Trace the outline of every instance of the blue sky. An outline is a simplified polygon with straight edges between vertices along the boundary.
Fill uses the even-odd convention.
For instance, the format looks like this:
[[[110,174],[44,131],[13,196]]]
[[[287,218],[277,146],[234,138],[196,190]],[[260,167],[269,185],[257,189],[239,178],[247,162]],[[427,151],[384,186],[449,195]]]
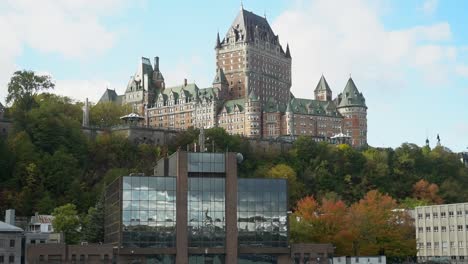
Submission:
[[[293,93],[298,97],[312,98],[314,88],[323,72],[336,96],[343,89],[350,74],[368,103],[368,137],[370,145],[395,147],[404,142],[423,144],[427,135],[434,146],[437,133],[442,138],[442,144],[455,151],[467,150],[468,144],[468,108],[466,103],[468,96],[468,27],[464,12],[468,7],[468,2],[427,0],[412,1],[320,0],[275,1],[259,0],[243,0],[244,9],[266,16],[283,45],[290,44],[293,61]],[[214,46],[217,31],[223,36],[240,8],[240,1],[191,1],[109,0],[93,1],[89,0],[55,1],[12,0],[0,2],[0,31],[3,39],[0,43],[0,100],[3,104],[6,93],[6,83],[15,69],[29,69],[52,75],[57,84],[56,92],[81,100],[87,97],[96,102],[107,86],[123,93],[130,75],[134,73],[140,57],[160,56],[160,67],[168,85],[179,84],[186,78],[202,87],[209,87],[215,72]]]

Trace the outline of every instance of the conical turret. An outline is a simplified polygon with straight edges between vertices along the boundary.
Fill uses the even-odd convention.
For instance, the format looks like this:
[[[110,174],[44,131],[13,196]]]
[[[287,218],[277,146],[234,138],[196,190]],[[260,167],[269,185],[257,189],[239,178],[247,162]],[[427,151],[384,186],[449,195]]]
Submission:
[[[291,58],[290,49],[289,48],[289,44],[287,44],[286,50],[286,54],[285,54],[287,58]]]
[[[357,106],[367,108],[364,96],[360,93],[351,77],[350,77],[343,91],[339,96],[339,101],[338,108],[353,106]]]
[[[221,43],[219,33],[218,31],[217,36],[217,37],[215,49],[220,49],[221,47]]]
[[[323,101],[331,101],[332,99],[332,92],[325,78],[322,73],[322,75],[314,91],[315,97],[316,100]]]
[[[337,109],[344,117],[344,124],[343,126],[349,136],[351,136],[351,144],[355,147],[359,147],[367,145],[367,105],[366,107],[364,96],[360,93],[351,77],[350,77],[342,93],[338,97],[337,105]]]

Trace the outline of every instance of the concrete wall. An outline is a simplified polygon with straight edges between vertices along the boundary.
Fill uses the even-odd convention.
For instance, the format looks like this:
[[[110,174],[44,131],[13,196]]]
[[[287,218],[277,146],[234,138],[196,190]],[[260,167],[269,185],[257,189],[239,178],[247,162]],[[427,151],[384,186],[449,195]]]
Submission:
[[[55,244],[38,244],[34,245],[28,245],[26,251],[26,263],[32,264],[39,263],[59,263],[64,264],[73,263],[85,263],[89,264],[100,263],[112,263],[113,253],[113,246],[109,245],[75,245]],[[79,261],[83,259],[83,262]]]
[[[22,233],[16,232],[4,232],[0,233],[0,256],[4,256],[4,263],[12,263],[8,261],[10,256],[14,256],[14,264],[20,264],[21,262],[22,248],[21,240],[22,236]],[[14,246],[10,248],[10,241],[14,241]]]

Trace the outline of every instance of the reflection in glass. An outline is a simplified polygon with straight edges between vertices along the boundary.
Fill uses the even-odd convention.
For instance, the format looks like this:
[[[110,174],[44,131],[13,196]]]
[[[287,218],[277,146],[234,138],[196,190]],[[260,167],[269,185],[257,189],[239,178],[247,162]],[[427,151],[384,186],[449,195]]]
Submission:
[[[207,254],[203,255],[189,255],[189,264],[207,264],[205,263],[214,264],[224,264],[225,262],[225,255],[219,254]]]
[[[188,221],[189,247],[223,247],[225,243],[225,195],[224,188],[225,178],[206,178],[190,177],[189,182],[187,198],[188,202]]]
[[[238,230],[239,231],[238,238],[239,245],[246,246],[287,247],[287,214],[286,210],[287,198],[287,184],[286,180],[280,179],[238,179]]]
[[[250,254],[248,255],[239,255],[238,260],[238,264],[275,264],[277,263],[277,259],[276,256],[272,255],[251,254]]]
[[[144,248],[151,247],[175,247],[175,211],[176,207],[175,186],[175,177],[149,177],[129,176],[123,178],[124,188],[123,192],[122,213],[122,222],[123,226],[122,235],[123,236],[122,243],[123,247],[140,247]],[[150,263],[175,263],[170,257],[161,256],[159,259],[156,257],[152,259]]]

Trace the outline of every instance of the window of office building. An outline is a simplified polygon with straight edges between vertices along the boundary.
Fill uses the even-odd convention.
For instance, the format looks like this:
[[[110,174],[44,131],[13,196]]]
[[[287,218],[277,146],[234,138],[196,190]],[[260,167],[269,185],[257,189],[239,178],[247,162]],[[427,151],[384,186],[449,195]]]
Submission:
[[[265,255],[257,254],[254,254],[250,255],[239,255],[238,260],[238,264],[276,264],[277,262],[277,257],[273,255]]]
[[[207,254],[201,255],[189,255],[189,264],[203,264],[207,263],[214,264],[224,264],[225,262],[225,256],[221,254]]]
[[[188,168],[189,176],[194,176],[190,174],[199,173],[225,173],[225,157],[224,153],[202,153],[198,152],[196,153],[188,153]],[[209,148],[213,146],[206,145],[205,148]]]
[[[175,255],[168,255],[160,254],[162,255],[157,255],[147,256],[146,259],[146,263],[159,264],[175,264]]]
[[[238,241],[240,246],[246,246],[250,245],[257,246],[280,247],[287,247],[287,184],[286,180],[280,179],[239,179],[238,184]]]
[[[189,247],[223,247],[225,243],[225,178],[202,178],[194,177],[188,179],[188,214],[188,223]]]
[[[144,177],[130,176],[123,178],[122,222],[123,226],[122,234],[123,238],[123,246],[146,247],[175,247],[175,224],[176,194],[175,177]]]

